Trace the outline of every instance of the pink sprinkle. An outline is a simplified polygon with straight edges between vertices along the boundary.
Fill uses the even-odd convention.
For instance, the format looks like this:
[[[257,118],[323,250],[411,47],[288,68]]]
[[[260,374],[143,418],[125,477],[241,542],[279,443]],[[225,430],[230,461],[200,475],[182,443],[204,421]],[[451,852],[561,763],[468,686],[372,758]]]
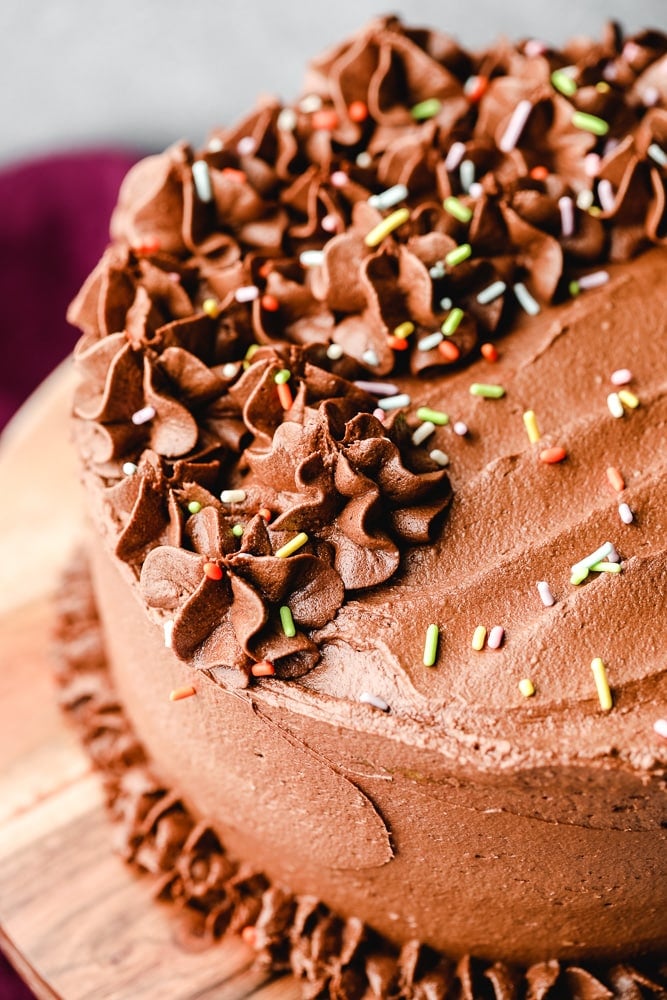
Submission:
[[[399,393],[399,388],[396,384],[388,383],[358,380],[354,382],[355,386],[365,392],[382,397],[395,395]]]
[[[603,79],[608,82],[613,82],[617,79],[618,75],[618,69],[614,63],[609,63],[603,68],[602,73]]]
[[[610,381],[616,386],[622,386],[631,382],[633,377],[632,372],[626,368],[622,368],[614,371],[610,377]]]
[[[456,170],[461,162],[466,151],[465,145],[460,142],[454,142],[450,148],[444,163],[445,169],[448,171]]]
[[[137,411],[132,416],[132,422],[137,426],[141,425],[150,421],[156,416],[156,411],[154,407],[148,405]]]
[[[647,107],[652,107],[657,104],[660,96],[658,89],[653,86],[646,87],[641,96],[643,104]]]
[[[499,149],[505,153],[512,151],[515,147],[527,122],[533,106],[529,100],[525,99],[518,103],[502,136],[498,144]]]
[[[597,176],[600,164],[600,156],[595,153],[589,153],[584,158],[584,168],[585,172],[588,177],[593,177]]]
[[[180,273],[171,271],[167,273],[168,278],[175,284],[179,283],[181,279]]]
[[[525,55],[530,58],[541,56],[547,51],[547,47],[544,42],[537,39],[530,39],[525,43],[524,50]]]
[[[578,280],[579,287],[584,290],[588,290],[602,286],[609,280],[609,274],[605,271],[597,271],[581,276]]]
[[[606,178],[601,178],[598,183],[597,188],[598,199],[604,212],[609,213],[613,211],[615,204],[615,197],[613,187],[610,181]]]
[[[622,56],[626,61],[631,62],[640,55],[640,48],[634,41],[627,41],[624,46],[622,52]]]
[[[574,203],[571,197],[566,196],[562,196],[558,202],[561,219],[562,236],[566,238],[572,236],[574,231]]]
[[[247,156],[251,155],[256,151],[257,143],[255,139],[251,136],[244,136],[239,141],[237,145],[237,153],[241,156]]]
[[[555,605],[555,599],[548,582],[544,581],[537,582],[537,588],[544,607],[549,607]]]
[[[386,416],[385,411],[378,407],[373,412],[373,416],[381,422],[384,422],[385,416]]]
[[[464,436],[468,434],[468,427],[466,423],[462,421],[456,421],[453,425],[452,429],[456,434],[460,436]]]
[[[321,227],[327,232],[336,232],[338,228],[338,221],[337,217],[333,214],[327,214],[322,218],[321,223]]]
[[[349,178],[347,174],[344,171],[338,170],[332,173],[330,177],[330,181],[333,186],[340,188],[344,187],[347,183]]]
[[[621,559],[613,543],[609,552],[606,557],[607,561],[615,563],[620,563]]]
[[[655,733],[665,739],[667,739],[667,718],[660,718],[655,721],[653,726]]]
[[[498,625],[492,628],[489,634],[487,642],[487,646],[492,649],[499,649],[502,643],[504,636],[504,628]]]

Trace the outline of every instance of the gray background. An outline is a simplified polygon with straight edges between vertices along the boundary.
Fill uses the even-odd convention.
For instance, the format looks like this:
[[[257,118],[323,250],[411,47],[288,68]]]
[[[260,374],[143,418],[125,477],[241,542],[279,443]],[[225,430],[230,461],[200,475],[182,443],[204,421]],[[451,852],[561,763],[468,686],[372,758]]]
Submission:
[[[536,35],[557,44],[580,32],[598,38],[605,19],[618,18],[629,32],[649,25],[667,29],[667,0],[439,0],[406,0],[394,7],[369,0],[330,0],[326,3],[302,0],[283,3],[265,0],[89,0],[0,0],[0,163],[56,149],[115,143],[149,151],[182,137],[199,145],[212,124],[230,124],[253,104],[257,93],[270,92],[288,100],[297,96],[305,59],[348,35],[372,17],[392,9],[410,24],[439,26],[472,47],[485,45],[502,33],[514,38]]]

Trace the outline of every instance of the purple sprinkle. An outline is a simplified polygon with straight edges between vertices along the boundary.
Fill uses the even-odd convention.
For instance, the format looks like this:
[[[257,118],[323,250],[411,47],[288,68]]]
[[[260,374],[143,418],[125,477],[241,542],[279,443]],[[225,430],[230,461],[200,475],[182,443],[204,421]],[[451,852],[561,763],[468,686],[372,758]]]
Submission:
[[[573,235],[574,231],[574,203],[571,197],[566,196],[562,196],[558,202],[561,219],[561,226],[562,236],[567,238]]]
[[[465,145],[461,142],[455,142],[450,148],[444,163],[445,169],[450,172],[456,169],[461,162],[466,151]]]
[[[599,287],[605,284],[609,279],[609,273],[605,271],[596,271],[580,277],[578,280],[579,287],[584,290],[587,290]]]

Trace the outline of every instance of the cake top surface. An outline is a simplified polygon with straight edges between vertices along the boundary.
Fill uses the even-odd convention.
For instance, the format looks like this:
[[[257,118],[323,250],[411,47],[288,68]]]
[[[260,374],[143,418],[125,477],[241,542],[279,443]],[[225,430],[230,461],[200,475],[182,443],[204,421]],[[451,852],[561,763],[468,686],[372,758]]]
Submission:
[[[289,106],[267,99],[240,125],[216,132],[198,154],[182,143],[137,165],[125,181],[112,222],[113,243],[71,307],[70,318],[84,331],[75,356],[82,377],[74,404],[77,439],[97,519],[177,655],[225,686],[255,685],[254,695],[340,722],[426,743],[457,759],[496,766],[576,759],[621,759],[638,768],[658,768],[665,749],[653,725],[664,716],[666,625],[656,607],[666,583],[664,358],[667,336],[667,307],[654,293],[665,267],[665,171],[667,167],[667,37],[651,30],[627,40],[611,25],[599,43],[575,42],[559,52],[531,39],[471,54],[439,32],[408,28],[389,16],[311,63],[301,98]]]

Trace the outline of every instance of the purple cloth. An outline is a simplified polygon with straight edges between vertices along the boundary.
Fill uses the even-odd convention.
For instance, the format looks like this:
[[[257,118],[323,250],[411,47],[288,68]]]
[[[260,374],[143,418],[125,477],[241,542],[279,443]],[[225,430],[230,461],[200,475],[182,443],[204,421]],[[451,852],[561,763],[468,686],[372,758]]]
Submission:
[[[94,150],[57,155],[8,167],[0,171],[0,300],[2,306],[0,337],[2,360],[0,367],[0,428],[37,385],[71,350],[78,334],[64,319],[67,306],[100,256],[108,240],[108,223],[121,180],[138,155],[129,151]]]

